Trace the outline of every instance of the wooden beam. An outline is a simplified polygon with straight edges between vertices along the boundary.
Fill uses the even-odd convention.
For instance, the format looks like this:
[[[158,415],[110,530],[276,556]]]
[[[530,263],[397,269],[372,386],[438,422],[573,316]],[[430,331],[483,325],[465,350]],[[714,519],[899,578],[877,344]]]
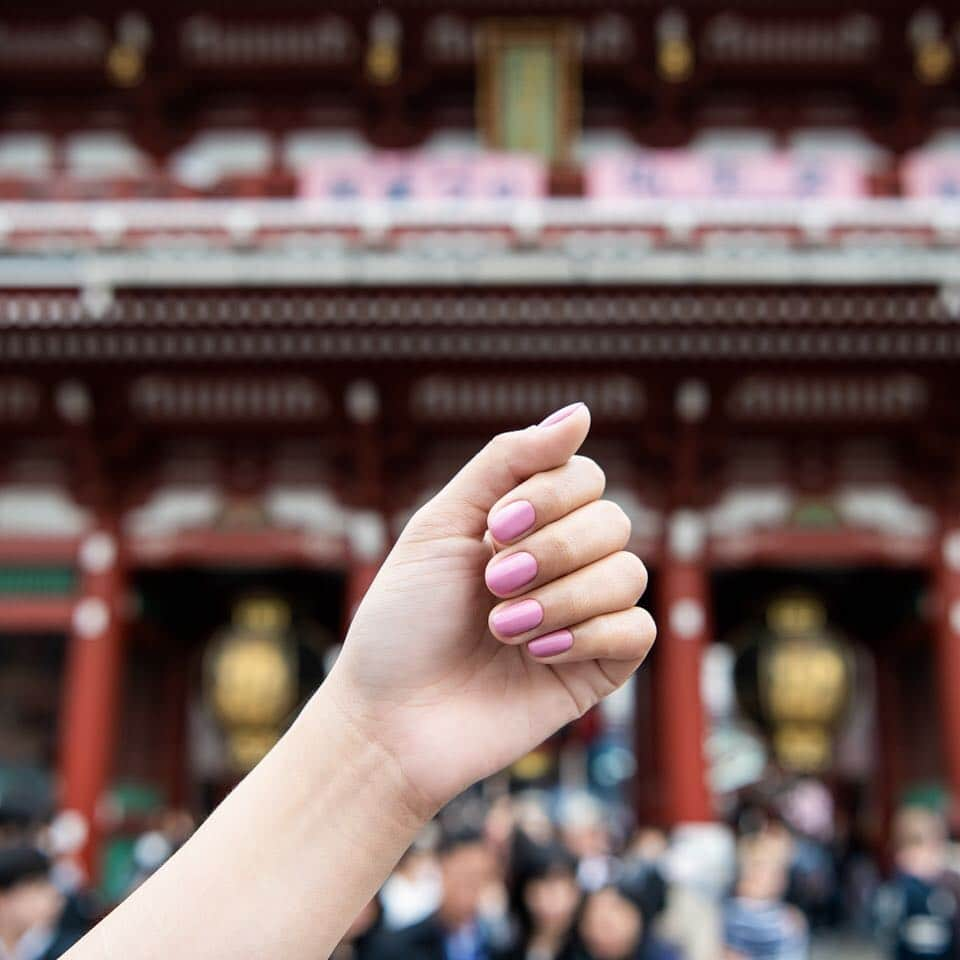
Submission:
[[[8,597],[0,598],[0,632],[57,633],[68,630],[75,601],[73,597],[34,597]]]

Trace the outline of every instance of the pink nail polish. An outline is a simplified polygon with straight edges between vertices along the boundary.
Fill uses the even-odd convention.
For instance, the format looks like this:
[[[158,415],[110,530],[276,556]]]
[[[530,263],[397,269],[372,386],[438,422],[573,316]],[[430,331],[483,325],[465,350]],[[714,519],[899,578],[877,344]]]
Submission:
[[[543,608],[537,600],[528,599],[511,604],[491,616],[491,622],[496,632],[505,637],[515,636],[538,626],[543,620]]]
[[[564,629],[546,634],[529,642],[527,647],[532,656],[544,658],[555,656],[565,652],[573,646],[573,636],[570,630]]]
[[[533,506],[528,500],[519,500],[505,506],[499,510],[490,518],[489,529],[494,538],[501,542],[506,542],[514,539],[530,529],[535,521],[535,511]]]
[[[551,426],[567,418],[580,408],[585,405],[581,402],[575,402],[560,409],[551,414],[537,425],[540,427],[546,427]]]
[[[505,595],[513,592],[527,584],[536,577],[538,568],[537,562],[534,556],[526,552],[519,552],[502,558],[498,557],[491,562],[487,569],[485,578],[488,588],[496,594]]]

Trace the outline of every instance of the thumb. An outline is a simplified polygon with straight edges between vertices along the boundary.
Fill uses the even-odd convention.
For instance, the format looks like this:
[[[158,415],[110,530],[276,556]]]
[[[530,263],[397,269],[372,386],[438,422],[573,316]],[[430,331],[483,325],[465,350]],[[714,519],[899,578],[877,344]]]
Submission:
[[[448,532],[480,537],[486,529],[488,512],[497,501],[520,483],[537,473],[555,468],[567,462],[582,445],[590,429],[590,413],[585,403],[577,402],[560,409],[535,426],[522,430],[498,434],[467,463],[435,497],[427,509],[437,509]]]

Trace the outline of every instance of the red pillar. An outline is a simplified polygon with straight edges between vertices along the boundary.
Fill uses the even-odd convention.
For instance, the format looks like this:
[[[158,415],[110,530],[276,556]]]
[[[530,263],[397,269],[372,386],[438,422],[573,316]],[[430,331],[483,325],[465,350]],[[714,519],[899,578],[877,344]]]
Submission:
[[[942,745],[951,804],[951,819],[955,827],[960,825],[960,523],[944,531],[935,572],[935,651],[941,724]]]
[[[73,613],[63,693],[60,740],[60,796],[62,809],[76,811],[84,817],[89,829],[88,841],[80,855],[89,877],[95,877],[100,836],[97,810],[111,777],[118,718],[119,696],[123,654],[123,608],[125,581],[115,524],[102,524],[82,542],[79,553],[81,588]]]
[[[669,825],[713,820],[712,805],[706,782],[704,746],[705,720],[700,688],[702,655],[708,640],[710,602],[709,577],[702,555],[703,535],[701,519],[692,511],[679,511],[671,517],[667,548],[658,576],[658,630],[656,682],[657,734],[662,782],[662,810],[664,819]]]

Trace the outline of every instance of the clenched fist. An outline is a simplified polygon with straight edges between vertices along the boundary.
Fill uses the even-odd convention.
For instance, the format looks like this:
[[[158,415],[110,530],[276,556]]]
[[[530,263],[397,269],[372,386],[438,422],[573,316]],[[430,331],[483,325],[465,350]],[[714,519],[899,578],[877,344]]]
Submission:
[[[602,499],[605,475],[591,459],[575,455],[590,430],[590,411],[580,402],[556,412],[538,426],[497,436],[410,520],[357,611],[338,662],[324,687],[350,724],[393,756],[402,773],[411,808],[426,817],[475,781],[508,765],[625,682],[648,653],[657,631],[649,614],[636,605],[647,583],[644,565],[625,549],[630,537],[630,522],[618,505]]]

